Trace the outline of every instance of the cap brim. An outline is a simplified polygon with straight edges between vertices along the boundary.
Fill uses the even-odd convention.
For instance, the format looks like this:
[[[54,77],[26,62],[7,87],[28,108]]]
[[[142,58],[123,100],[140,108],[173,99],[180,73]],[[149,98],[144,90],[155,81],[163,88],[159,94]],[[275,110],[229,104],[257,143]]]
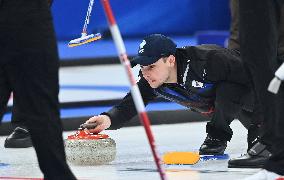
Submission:
[[[138,64],[143,66],[147,66],[156,62],[159,58],[160,57],[155,57],[141,56],[137,56],[135,57],[131,60],[131,64],[134,63],[132,64],[138,65]]]

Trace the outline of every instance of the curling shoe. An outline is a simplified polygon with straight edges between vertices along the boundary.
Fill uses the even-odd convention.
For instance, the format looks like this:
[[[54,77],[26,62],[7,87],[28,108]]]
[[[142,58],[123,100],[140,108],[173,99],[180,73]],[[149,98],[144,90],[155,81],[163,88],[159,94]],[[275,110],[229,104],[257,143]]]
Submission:
[[[27,129],[26,129],[22,127],[17,127],[6,139],[4,145],[5,148],[26,148],[34,146],[32,144],[32,143],[30,135]]]
[[[204,142],[201,146],[199,150],[199,154],[202,155],[223,155],[225,150],[227,146],[227,141],[214,138],[207,134],[207,136]]]
[[[265,163],[272,154],[268,151],[266,145],[262,144],[263,143],[258,142],[245,154],[243,156],[233,159],[229,160],[228,165],[229,168],[261,168],[263,167]]]

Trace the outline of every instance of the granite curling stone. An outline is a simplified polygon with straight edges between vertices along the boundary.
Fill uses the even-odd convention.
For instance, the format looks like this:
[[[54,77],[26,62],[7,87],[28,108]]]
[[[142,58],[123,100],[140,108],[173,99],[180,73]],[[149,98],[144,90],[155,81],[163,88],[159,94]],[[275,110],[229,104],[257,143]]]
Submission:
[[[106,164],[113,161],[115,159],[116,153],[116,145],[115,141],[105,134],[95,134],[91,133],[86,129],[82,130],[84,129],[79,128],[79,130],[73,135],[68,136],[68,137],[65,141],[65,145],[66,157],[67,161],[75,165],[99,165]]]

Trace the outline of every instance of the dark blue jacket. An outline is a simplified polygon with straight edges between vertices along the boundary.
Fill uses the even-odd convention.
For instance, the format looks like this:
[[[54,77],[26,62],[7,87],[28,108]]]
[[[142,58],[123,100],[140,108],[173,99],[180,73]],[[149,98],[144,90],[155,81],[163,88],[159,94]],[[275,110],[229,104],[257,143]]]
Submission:
[[[175,102],[189,108],[194,111],[211,116],[214,112],[215,90],[218,83],[226,81],[234,83],[249,84],[249,80],[246,75],[243,75],[244,69],[242,62],[240,59],[240,55],[237,51],[231,50],[215,45],[202,45],[198,46],[190,46],[179,48],[178,47],[175,55],[177,64],[177,83],[165,83],[157,88],[153,89],[143,77],[139,80],[138,84],[143,100],[146,105],[157,97],[161,97],[170,101]],[[112,123],[111,127],[115,129],[123,126],[124,123],[128,121],[137,114],[132,98],[129,92],[120,103],[107,112],[101,113],[108,115],[111,119]],[[251,110],[253,105],[252,100],[243,103],[245,109]]]

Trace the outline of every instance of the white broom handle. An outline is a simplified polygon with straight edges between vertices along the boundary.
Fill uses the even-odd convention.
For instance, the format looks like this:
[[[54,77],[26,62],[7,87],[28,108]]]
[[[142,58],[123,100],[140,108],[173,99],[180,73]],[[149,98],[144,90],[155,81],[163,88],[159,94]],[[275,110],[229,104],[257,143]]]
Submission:
[[[86,16],[84,24],[82,33],[88,34],[87,33],[87,27],[89,23],[89,21],[91,14],[92,9],[94,2],[94,0],[90,0]]]

